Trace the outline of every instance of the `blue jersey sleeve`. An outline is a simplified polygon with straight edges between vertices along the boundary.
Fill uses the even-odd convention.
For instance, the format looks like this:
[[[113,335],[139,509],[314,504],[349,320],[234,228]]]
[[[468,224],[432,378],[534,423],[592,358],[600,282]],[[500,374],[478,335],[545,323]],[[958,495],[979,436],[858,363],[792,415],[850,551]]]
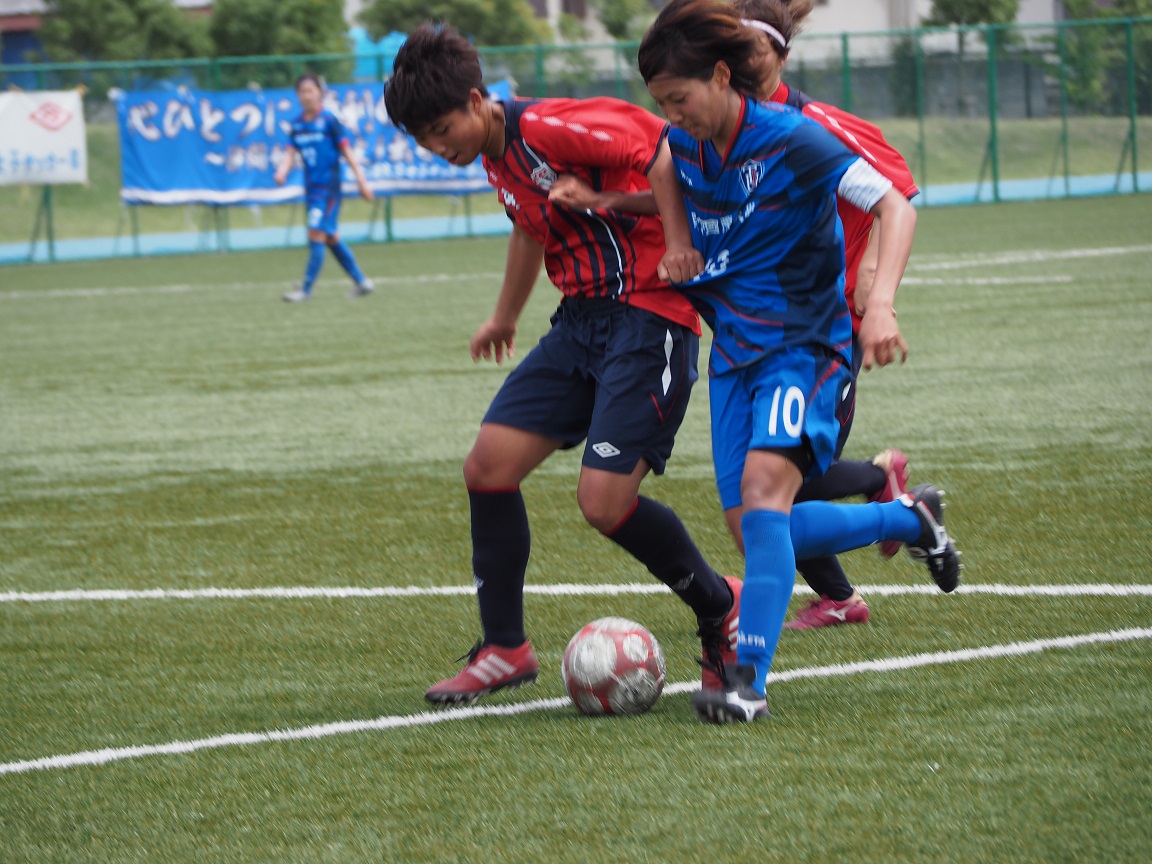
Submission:
[[[785,165],[792,177],[789,195],[792,201],[799,201],[811,196],[820,197],[835,193],[840,180],[850,165],[858,158],[833,135],[813,121],[805,119],[805,122],[798,123],[788,136],[786,148]]]

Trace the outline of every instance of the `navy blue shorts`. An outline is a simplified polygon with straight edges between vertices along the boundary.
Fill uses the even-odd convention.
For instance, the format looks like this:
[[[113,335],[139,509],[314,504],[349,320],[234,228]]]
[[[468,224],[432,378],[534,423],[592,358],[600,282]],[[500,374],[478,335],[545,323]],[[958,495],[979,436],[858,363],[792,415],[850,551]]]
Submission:
[[[510,374],[493,400],[483,422],[504,425],[560,441],[563,449],[571,449],[586,439],[582,465],[621,474],[630,474],[642,458],[657,475],[663,472],[688,405],[691,389],[698,376],[699,339],[690,328],[613,299],[565,299],[552,318],[552,328]]]

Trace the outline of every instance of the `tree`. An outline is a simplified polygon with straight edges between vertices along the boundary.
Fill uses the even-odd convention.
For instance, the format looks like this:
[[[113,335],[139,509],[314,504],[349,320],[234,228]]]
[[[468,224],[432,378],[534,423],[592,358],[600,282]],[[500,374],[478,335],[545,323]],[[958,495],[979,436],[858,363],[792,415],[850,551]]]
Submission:
[[[639,38],[655,16],[655,10],[647,0],[591,0],[593,6],[596,10],[597,16],[609,34],[616,40],[627,41]]]
[[[1019,10],[1019,0],[933,0],[930,15],[922,22],[927,26],[957,26],[962,28],[981,25],[1011,24],[1016,20]],[[966,41],[967,33],[963,28],[958,31],[958,65],[957,101],[960,113],[966,113],[964,78]]]
[[[96,61],[171,60],[203,57],[209,53],[210,44],[204,22],[190,16],[176,7],[168,0],[48,0],[46,17],[39,33],[47,58],[55,62]]]
[[[349,47],[343,15],[343,0],[216,0],[208,31],[213,39],[215,56],[254,56],[331,54],[348,52]]]
[[[374,0],[360,13],[359,20],[374,40],[394,31],[410,33],[425,21],[447,22],[479,46],[502,46],[546,43],[552,41],[552,34],[546,22],[537,19],[531,5],[525,0]]]

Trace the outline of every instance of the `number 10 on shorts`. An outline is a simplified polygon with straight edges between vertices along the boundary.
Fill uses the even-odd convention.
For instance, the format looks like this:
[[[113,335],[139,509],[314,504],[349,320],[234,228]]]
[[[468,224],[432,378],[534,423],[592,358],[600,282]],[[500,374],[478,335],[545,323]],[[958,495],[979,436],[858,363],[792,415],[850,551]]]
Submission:
[[[777,437],[781,423],[787,437],[795,439],[799,438],[804,425],[805,395],[799,387],[791,386],[786,389],[778,386],[773,394],[768,431],[770,437]]]

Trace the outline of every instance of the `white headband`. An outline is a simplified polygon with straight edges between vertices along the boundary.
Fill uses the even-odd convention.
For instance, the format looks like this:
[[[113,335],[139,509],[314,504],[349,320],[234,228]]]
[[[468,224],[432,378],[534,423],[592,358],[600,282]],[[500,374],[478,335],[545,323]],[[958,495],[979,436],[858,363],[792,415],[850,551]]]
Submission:
[[[743,24],[749,27],[760,30],[770,36],[779,44],[781,48],[788,49],[787,41],[780,31],[768,24],[758,20],[750,19],[741,19]]]

